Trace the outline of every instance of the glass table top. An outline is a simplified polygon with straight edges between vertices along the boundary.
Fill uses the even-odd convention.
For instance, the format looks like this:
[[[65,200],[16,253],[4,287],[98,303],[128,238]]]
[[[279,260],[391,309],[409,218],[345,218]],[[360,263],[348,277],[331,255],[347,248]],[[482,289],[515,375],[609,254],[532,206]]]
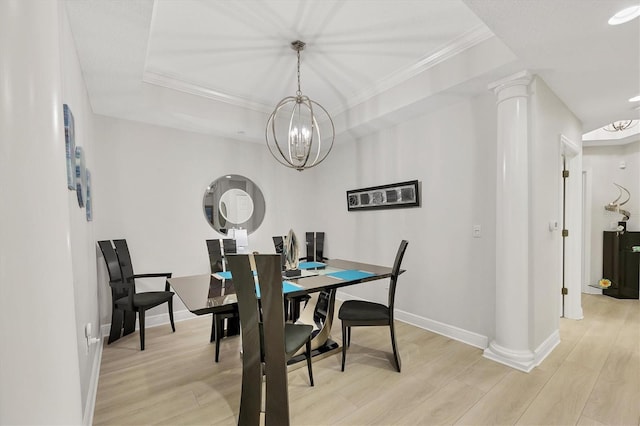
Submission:
[[[297,278],[284,278],[300,290],[287,291],[288,296],[293,297],[328,289],[338,288],[359,283],[390,277],[392,269],[388,267],[336,259],[328,260],[325,267],[316,269],[305,269],[314,275]],[[183,277],[175,277],[168,280],[172,288],[191,312],[198,315],[217,312],[223,312],[234,307],[237,301],[232,279],[225,279],[216,274],[203,274]]]

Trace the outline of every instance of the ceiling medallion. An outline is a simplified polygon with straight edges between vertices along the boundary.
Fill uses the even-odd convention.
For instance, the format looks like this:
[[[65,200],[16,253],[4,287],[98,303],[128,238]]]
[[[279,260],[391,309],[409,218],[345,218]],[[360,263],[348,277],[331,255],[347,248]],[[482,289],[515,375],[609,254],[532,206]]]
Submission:
[[[276,106],[268,120],[265,133],[267,145],[271,153],[276,160],[287,167],[301,171],[318,165],[327,157],[332,148],[335,137],[335,128],[332,120],[325,108],[302,93],[300,87],[300,52],[306,47],[304,42],[297,40],[291,43],[291,48],[297,52],[297,90],[295,96],[289,96],[282,99]]]
[[[604,130],[611,132],[618,132],[623,131],[632,127],[636,124],[636,120],[619,120],[621,121],[616,121],[609,124],[603,127]]]

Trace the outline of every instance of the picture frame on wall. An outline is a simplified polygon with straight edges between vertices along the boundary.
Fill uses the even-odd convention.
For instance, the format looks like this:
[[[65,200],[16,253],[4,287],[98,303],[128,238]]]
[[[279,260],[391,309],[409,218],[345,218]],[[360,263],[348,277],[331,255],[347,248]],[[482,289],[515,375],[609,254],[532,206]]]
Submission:
[[[91,181],[91,174],[89,169],[86,169],[86,200],[85,204],[86,212],[86,218],[87,222],[92,221],[92,204]]]
[[[74,118],[70,107],[64,103],[63,108],[65,136],[66,159],[67,171],[67,186],[69,190],[76,190],[76,161],[75,138]]]
[[[84,152],[82,146],[77,146],[75,150],[76,178],[76,191],[79,207],[85,207],[86,193],[87,184],[86,175],[86,168]]]
[[[416,207],[420,207],[420,199],[419,182],[416,180],[408,181],[372,187],[350,190],[346,191],[348,211],[400,208]]]

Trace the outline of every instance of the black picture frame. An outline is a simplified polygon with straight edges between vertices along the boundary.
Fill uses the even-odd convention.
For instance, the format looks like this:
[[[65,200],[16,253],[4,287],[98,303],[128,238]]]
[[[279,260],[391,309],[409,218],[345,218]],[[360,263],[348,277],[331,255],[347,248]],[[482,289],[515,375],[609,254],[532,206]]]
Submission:
[[[420,207],[420,188],[418,180],[409,181],[396,183],[372,187],[350,190],[346,191],[347,203],[348,211],[355,211],[381,209]]]

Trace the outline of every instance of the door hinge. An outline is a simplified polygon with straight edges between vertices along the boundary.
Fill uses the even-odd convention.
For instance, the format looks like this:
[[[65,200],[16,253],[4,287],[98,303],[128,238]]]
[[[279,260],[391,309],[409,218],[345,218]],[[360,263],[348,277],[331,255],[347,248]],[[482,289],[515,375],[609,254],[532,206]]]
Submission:
[[[569,176],[569,170],[563,170],[562,173],[562,177],[564,178],[568,178]]]
[[[562,232],[562,237],[567,237],[569,236],[569,232],[568,229],[563,229]]]
[[[563,287],[561,293],[562,291],[562,295],[567,295],[568,293],[568,289],[565,287]]]

